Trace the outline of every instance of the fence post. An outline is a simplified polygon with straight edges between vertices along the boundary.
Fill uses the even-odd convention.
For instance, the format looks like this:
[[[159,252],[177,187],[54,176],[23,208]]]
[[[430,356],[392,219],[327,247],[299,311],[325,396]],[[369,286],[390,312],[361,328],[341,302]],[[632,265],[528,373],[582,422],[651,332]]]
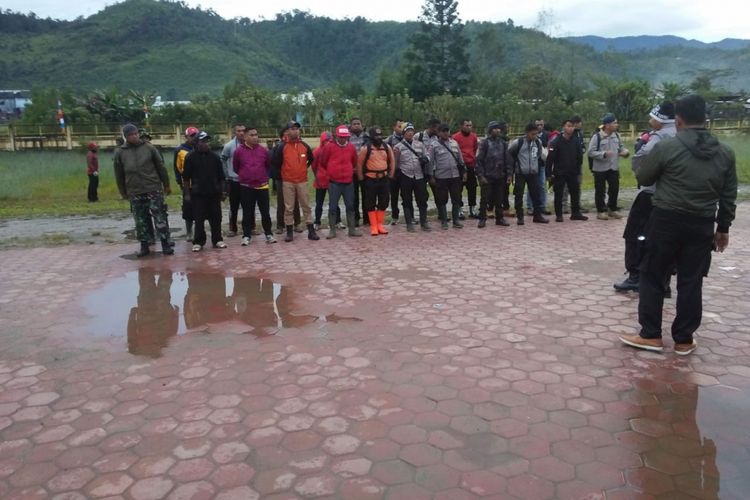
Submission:
[[[67,150],[71,150],[73,149],[72,142],[72,126],[66,126],[65,130],[66,140],[66,148]]]
[[[9,133],[10,145],[10,151],[14,152],[16,151],[15,138],[15,127],[11,124],[8,128]]]

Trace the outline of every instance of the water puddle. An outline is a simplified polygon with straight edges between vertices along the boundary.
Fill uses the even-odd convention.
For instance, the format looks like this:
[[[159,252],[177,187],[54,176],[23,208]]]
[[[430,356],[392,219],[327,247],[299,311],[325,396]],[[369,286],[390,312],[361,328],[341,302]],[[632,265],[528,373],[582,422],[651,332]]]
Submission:
[[[317,322],[339,323],[359,320],[335,315],[323,316],[294,314],[293,290],[271,280],[252,277],[228,277],[221,274],[201,272],[175,272],[144,267],[115,280],[84,298],[83,305],[90,319],[85,329],[98,336],[111,337],[127,337],[127,349],[132,354],[158,357],[171,338],[193,331],[207,330],[208,325],[233,321],[246,324],[248,333],[258,338],[273,335],[285,328],[298,328]]]

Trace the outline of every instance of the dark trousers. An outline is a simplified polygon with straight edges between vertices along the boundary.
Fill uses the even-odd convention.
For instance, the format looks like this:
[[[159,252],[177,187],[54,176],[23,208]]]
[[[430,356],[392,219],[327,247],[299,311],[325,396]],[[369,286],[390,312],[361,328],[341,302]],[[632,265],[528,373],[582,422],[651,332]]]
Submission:
[[[364,182],[365,184],[365,211],[368,212],[377,210],[384,211],[388,206],[391,187],[396,182],[390,182],[391,180],[387,177],[383,177],[378,179],[372,178],[366,178]]]
[[[415,179],[404,174],[399,171],[397,177],[400,188],[400,192],[406,217],[414,213],[413,201],[415,201],[420,213],[424,212],[426,215],[428,197],[426,180],[424,178],[420,179]]]
[[[190,199],[189,195],[186,199],[186,193],[185,189],[181,187],[182,191],[182,208],[181,206],[182,218],[187,222],[192,223],[194,220],[194,216],[191,197]]]
[[[355,223],[358,225],[363,218],[367,221],[367,214],[361,212],[364,212],[364,183],[356,179],[355,178],[353,182],[354,186],[354,201]]]
[[[452,207],[460,207],[461,199],[462,180],[459,176],[454,178],[440,179],[435,179],[435,202],[438,207],[446,207],[446,206],[450,197]]]
[[[577,174],[556,174],[553,181],[554,197],[554,208],[556,216],[562,216],[563,212],[563,204],[566,198],[565,194],[566,188],[570,195],[571,211],[572,214],[580,214],[580,188]]]
[[[355,202],[355,188],[353,183],[339,183],[331,181],[329,183],[329,225],[333,225],[333,219],[331,214],[336,213],[336,223],[341,222],[341,212],[339,206],[339,200],[343,197],[345,205],[345,210],[347,214],[354,212]]]
[[[87,195],[88,201],[93,202],[98,201],[98,195],[99,175],[89,174],[87,179],[89,180],[88,185]]]
[[[595,203],[598,212],[616,211],[619,191],[619,170],[608,170],[604,172],[593,172],[595,184]],[[607,193],[607,201],[605,204],[605,190]]]
[[[283,184],[281,180],[274,180],[274,187],[276,191],[277,203],[276,224],[278,229],[285,229],[284,218],[285,211],[283,191],[282,186]],[[296,200],[293,214],[295,226],[300,224],[301,218],[299,204]]]
[[[249,218],[248,214],[255,214],[256,203],[261,215],[261,220],[264,234],[268,235],[272,235],[272,223],[270,213],[270,189],[255,189],[241,185],[240,196],[240,202],[242,207],[243,215],[242,227],[243,237],[251,237],[253,227],[254,216]]]
[[[314,223],[320,225],[325,198],[329,191],[329,189],[316,188],[315,206],[314,213]],[[341,216],[340,209],[336,205],[335,218],[335,223],[341,223]],[[329,212],[329,223],[334,221],[331,214],[335,212]]]
[[[677,270],[677,288],[676,315],[672,325],[671,332],[675,343],[692,343],[693,334],[700,325],[702,316],[702,283],[710,268],[714,231],[714,223],[713,218],[698,217],[661,209],[654,207],[647,225],[646,252],[640,266],[639,299],[638,313],[641,330],[640,335],[644,338],[662,338],[662,314],[665,291],[665,284],[675,266]]]
[[[636,197],[629,212],[623,236],[625,240],[625,267],[629,274],[634,275],[639,275],[639,268],[644,252],[644,241],[638,239],[645,236],[646,227],[652,211],[653,210],[652,193],[641,191]]]
[[[477,188],[478,181],[477,180],[476,172],[474,167],[467,167],[466,171],[467,175],[466,183],[465,181],[464,185],[465,185],[468,197],[468,205],[472,207],[476,206]]]
[[[211,240],[213,245],[222,240],[221,225],[222,216],[221,205],[222,194],[205,195],[193,193],[191,197],[193,214],[195,222],[193,243],[202,246],[206,244],[207,237],[205,229],[205,221],[208,220],[211,232]]]
[[[238,213],[241,203],[241,187],[238,181],[228,181],[229,191],[229,230],[232,232],[238,232]],[[254,221],[255,213],[246,213],[243,208],[243,218],[247,217],[252,219]]]
[[[487,184],[480,184],[480,190],[481,196],[479,218],[482,219],[486,219],[487,215],[487,209],[491,206],[494,210],[497,218],[502,217],[502,191],[507,188],[507,183],[505,179],[497,179],[487,178]]]
[[[508,183],[504,183],[502,187],[501,196],[501,206],[503,210],[510,210],[510,186]]]
[[[526,186],[528,186],[528,192],[531,197],[533,208],[535,214],[540,213],[542,209],[540,198],[539,181],[539,177],[538,173],[533,173],[529,174],[516,174],[514,180],[514,190],[516,217],[523,217],[523,211],[524,191]]]
[[[398,180],[398,174],[393,179],[389,179],[389,193],[391,209],[391,216],[394,220],[399,218],[400,213],[398,204],[400,187]]]

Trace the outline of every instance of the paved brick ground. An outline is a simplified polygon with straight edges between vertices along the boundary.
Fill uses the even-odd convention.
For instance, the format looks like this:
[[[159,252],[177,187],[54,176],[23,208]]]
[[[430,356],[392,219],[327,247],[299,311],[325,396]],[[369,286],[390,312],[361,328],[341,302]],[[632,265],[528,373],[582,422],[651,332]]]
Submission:
[[[705,311],[696,353],[688,358],[639,352],[618,345],[616,332],[635,332],[636,297],[613,293],[612,282],[620,277],[623,221],[497,227],[405,234],[402,226],[386,237],[241,246],[232,238],[228,250],[189,254],[186,243],[179,243],[176,256],[133,260],[119,258],[135,250],[133,245],[76,246],[0,251],[0,497],[4,499],[151,498],[338,498],[342,499],[587,498],[746,498],[750,487],[750,307],[749,248],[750,206],[743,205],[727,253],[716,256],[704,293]],[[284,286],[275,309],[235,298],[241,286],[259,286],[257,276]],[[149,300],[167,304],[165,319],[128,333],[128,321],[147,310]],[[156,275],[169,277],[172,297],[139,288],[137,279]],[[666,319],[672,318],[674,299],[667,302]],[[216,278],[224,295],[215,302]],[[287,327],[275,330],[279,316]]]

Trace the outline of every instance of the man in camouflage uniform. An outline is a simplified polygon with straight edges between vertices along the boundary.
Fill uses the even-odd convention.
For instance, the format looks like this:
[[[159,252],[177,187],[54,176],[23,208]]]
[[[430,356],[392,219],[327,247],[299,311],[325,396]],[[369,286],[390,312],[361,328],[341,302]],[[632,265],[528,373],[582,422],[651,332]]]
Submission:
[[[153,218],[155,229],[160,238],[164,255],[172,255],[174,251],[169,243],[169,227],[165,210],[164,195],[171,193],[168,175],[158,150],[149,143],[142,140],[135,125],[128,124],[123,127],[122,132],[126,142],[114,152],[114,170],[118,189],[122,197],[129,200],[135,221],[137,238],[141,245],[137,256],[142,257],[149,254],[147,227],[149,219]]]

